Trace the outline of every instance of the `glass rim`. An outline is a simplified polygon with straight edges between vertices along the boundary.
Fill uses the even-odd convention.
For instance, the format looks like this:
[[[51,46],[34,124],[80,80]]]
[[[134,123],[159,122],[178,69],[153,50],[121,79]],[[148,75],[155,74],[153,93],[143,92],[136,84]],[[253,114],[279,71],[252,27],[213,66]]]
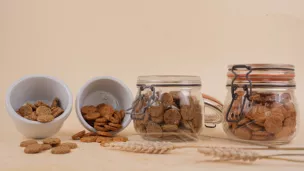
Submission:
[[[153,84],[160,85],[171,85],[176,86],[180,85],[185,86],[201,86],[201,80],[200,76],[190,75],[141,75],[143,76],[138,76],[137,81],[137,85]]]

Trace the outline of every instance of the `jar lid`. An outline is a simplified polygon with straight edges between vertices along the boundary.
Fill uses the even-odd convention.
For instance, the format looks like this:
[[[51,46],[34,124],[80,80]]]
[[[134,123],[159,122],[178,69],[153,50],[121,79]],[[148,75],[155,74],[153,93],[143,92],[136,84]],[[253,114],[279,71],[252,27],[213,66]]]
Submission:
[[[183,75],[148,75],[144,76],[139,76],[137,80],[137,86],[145,85],[164,86],[201,86],[201,80],[199,76]]]
[[[235,79],[235,84],[247,84],[249,79],[251,81],[253,85],[259,85],[288,86],[295,86],[295,80],[294,82],[295,74],[295,69],[294,65],[286,64],[245,64],[241,65],[229,65],[228,67],[228,71],[227,75],[228,79],[227,86],[230,86],[232,81]]]

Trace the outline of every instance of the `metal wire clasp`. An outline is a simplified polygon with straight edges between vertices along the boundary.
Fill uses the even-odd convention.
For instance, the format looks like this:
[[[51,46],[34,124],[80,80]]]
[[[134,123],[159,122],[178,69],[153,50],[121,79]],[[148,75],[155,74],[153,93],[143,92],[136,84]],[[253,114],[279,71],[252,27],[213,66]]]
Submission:
[[[231,90],[232,100],[227,111],[226,116],[226,121],[229,122],[237,122],[243,117],[244,113],[243,114],[245,103],[246,105],[246,100],[250,101],[250,97],[252,92],[252,82],[249,77],[249,76],[252,71],[252,70],[251,66],[243,65],[234,65],[231,70],[234,75],[234,77],[231,83]],[[239,88],[243,88],[244,92],[246,92],[244,96],[243,101],[241,105],[241,110],[239,114],[234,113],[230,113],[231,110],[234,102],[238,97],[238,95],[235,91]],[[248,81],[248,85],[246,84],[241,87],[238,85],[234,84],[235,80],[237,79],[239,75],[235,72],[236,69],[240,69],[238,68],[244,68],[248,70],[248,71],[246,74],[246,80]]]
[[[136,120],[140,120],[144,119],[144,115],[147,109],[150,107],[157,101],[158,97],[156,94],[155,87],[152,85],[149,86],[145,85],[141,85],[139,88],[138,94],[136,100],[132,103],[132,107],[128,109],[127,110],[126,114],[130,114],[132,119]],[[141,93],[146,89],[150,89],[152,93],[152,94],[148,99],[144,99],[145,97],[145,95]],[[145,101],[146,103],[146,105],[141,107],[140,111],[136,113],[136,111],[135,109],[138,104],[144,101]]]

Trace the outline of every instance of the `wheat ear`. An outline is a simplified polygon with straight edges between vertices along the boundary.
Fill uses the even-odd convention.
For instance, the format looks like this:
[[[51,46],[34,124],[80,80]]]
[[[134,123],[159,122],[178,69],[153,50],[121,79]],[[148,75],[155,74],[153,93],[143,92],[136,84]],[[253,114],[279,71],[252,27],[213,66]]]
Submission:
[[[105,144],[105,146],[111,148],[109,149],[114,149],[123,151],[139,153],[161,154],[162,154],[166,153],[174,149],[174,145],[172,143],[168,142],[154,142],[136,141],[129,141],[127,142],[114,142]]]
[[[166,142],[162,141],[163,142],[157,141],[129,141],[127,142],[112,142],[105,144],[105,147],[112,149],[130,152],[141,153],[160,154],[162,154],[167,153],[175,149],[186,148],[194,148],[205,147],[200,145],[182,144],[176,145],[170,142]]]
[[[285,154],[265,155],[261,155],[255,152],[247,150],[239,149],[240,148],[222,147],[205,147],[201,148],[198,148],[198,152],[199,152],[207,156],[212,156],[210,157],[218,158],[218,160],[213,160],[216,161],[228,161],[237,160],[253,162],[257,160],[264,159],[278,160],[282,160],[291,162],[295,162],[304,163],[304,160],[297,160],[284,158],[276,157],[279,156],[303,156],[304,154]]]

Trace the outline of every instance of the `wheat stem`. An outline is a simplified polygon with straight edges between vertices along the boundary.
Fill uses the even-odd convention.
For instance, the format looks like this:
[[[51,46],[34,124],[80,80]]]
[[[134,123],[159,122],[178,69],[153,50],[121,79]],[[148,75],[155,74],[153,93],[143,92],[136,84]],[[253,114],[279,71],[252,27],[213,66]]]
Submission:
[[[238,160],[254,162],[254,161],[262,159],[277,160],[282,160],[292,162],[304,163],[304,160],[299,160],[276,157],[279,156],[304,156],[304,154],[295,154],[287,153],[268,155],[261,155],[255,152],[249,150],[245,150],[240,148],[218,147],[203,146],[197,145],[176,145],[172,143],[168,142],[158,142],[136,141],[130,141],[128,142],[114,142],[106,144],[105,146],[113,149],[130,152],[138,153],[161,154],[167,153],[175,149],[182,148],[198,148],[198,152],[199,152],[205,155],[215,157],[220,159],[217,161],[227,161]]]
[[[259,159],[274,160],[278,160],[292,162],[300,163],[304,163],[304,160],[289,159],[285,158],[275,157],[264,157]],[[211,160],[214,162],[223,162],[236,161],[238,160],[232,159],[218,159],[216,160]]]
[[[238,148],[218,147],[205,147],[203,148],[199,148],[198,151],[199,152],[207,156],[216,157],[214,158],[219,158],[219,159],[215,161],[227,161],[238,160],[254,162],[254,161],[262,159],[281,160],[292,162],[295,162],[304,163],[304,160],[300,160],[290,159],[278,157],[276,156],[304,156],[304,154],[295,154],[287,153],[268,155],[261,155],[255,152]]]
[[[291,147],[279,148],[281,147],[273,148],[254,148],[248,147],[250,148],[246,147],[238,147],[238,149],[247,150],[292,150],[290,151],[295,150],[304,150],[304,148],[302,147]],[[175,145],[175,147],[176,149],[181,148],[203,148],[207,146],[201,145],[190,144],[186,144],[184,145]],[[299,155],[302,156],[302,154]]]
[[[290,162],[303,163],[304,163],[304,160],[289,159],[286,158],[276,157],[269,156],[262,159],[278,160],[286,161]]]
[[[241,149],[250,150],[304,150],[304,147],[282,147],[268,148],[252,148],[248,147],[250,148],[243,148]]]

